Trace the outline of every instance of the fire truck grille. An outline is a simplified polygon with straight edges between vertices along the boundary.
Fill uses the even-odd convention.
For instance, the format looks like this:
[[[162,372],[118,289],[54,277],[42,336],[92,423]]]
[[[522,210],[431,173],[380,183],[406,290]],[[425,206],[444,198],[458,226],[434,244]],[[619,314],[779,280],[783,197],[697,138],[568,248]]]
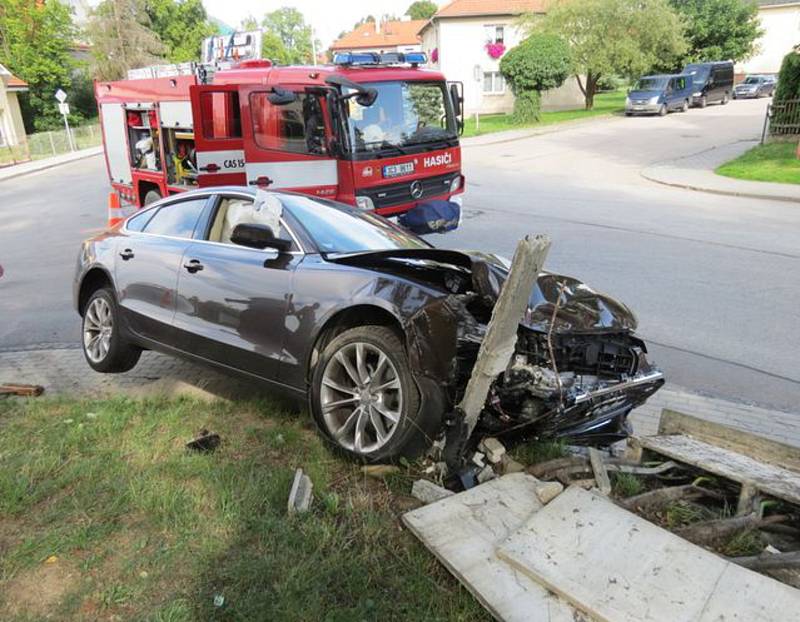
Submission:
[[[416,180],[409,180],[368,189],[363,189],[358,191],[359,196],[369,196],[376,208],[384,208],[404,204],[442,195],[448,193],[451,182],[459,174],[448,174]],[[415,181],[419,181],[421,185],[421,194],[413,197],[411,185]]]

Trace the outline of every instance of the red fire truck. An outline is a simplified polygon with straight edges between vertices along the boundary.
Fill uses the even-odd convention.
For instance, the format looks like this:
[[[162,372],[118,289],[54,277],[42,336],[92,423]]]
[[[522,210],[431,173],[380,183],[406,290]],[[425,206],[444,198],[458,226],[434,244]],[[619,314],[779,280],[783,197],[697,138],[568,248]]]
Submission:
[[[270,189],[286,189],[337,200],[386,215],[400,214],[434,199],[459,203],[464,189],[458,136],[463,123],[461,84],[446,82],[443,74],[420,67],[426,60],[423,54],[349,54],[338,55],[330,66],[273,66],[268,60],[247,60],[209,75],[203,66],[193,67],[191,74],[97,83],[95,88],[103,131],[106,161],[111,184],[125,205],[140,207],[162,197],[197,187],[248,184]]]

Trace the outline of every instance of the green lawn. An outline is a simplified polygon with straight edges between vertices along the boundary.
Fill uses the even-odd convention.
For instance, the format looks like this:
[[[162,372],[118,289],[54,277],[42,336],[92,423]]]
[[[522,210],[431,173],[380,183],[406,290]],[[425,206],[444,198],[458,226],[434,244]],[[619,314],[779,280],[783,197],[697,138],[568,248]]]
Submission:
[[[410,468],[385,480],[367,478],[358,466],[328,451],[306,416],[281,403],[260,401],[209,404],[190,400],[135,400],[124,398],[104,401],[39,400],[0,402],[0,608],[4,622],[49,618],[61,620],[143,620],[179,622],[185,620],[487,620],[485,611],[401,525],[399,515],[411,505],[407,492],[417,475]],[[300,517],[287,517],[286,502],[295,467],[303,466],[313,480],[315,497],[311,512]],[[222,435],[223,443],[214,454],[196,454],[183,446],[203,426]]]
[[[479,130],[476,130],[474,115],[465,120],[465,127],[463,137],[474,136],[506,130],[519,129],[526,127],[539,127],[567,121],[624,112],[626,94],[625,90],[606,93],[602,93],[595,96],[594,106],[592,110],[579,109],[541,113],[541,120],[533,124],[519,125],[514,123],[510,114],[482,115],[479,121]]]
[[[738,179],[796,184],[800,183],[800,160],[796,155],[797,145],[793,143],[772,143],[757,146],[735,159],[722,165],[715,170],[718,174]]]

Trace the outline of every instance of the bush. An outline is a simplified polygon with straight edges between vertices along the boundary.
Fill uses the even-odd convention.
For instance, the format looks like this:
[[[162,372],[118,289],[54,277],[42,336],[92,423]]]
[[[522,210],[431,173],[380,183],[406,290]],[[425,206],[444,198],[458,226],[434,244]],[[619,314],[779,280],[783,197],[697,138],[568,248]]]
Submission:
[[[533,34],[508,52],[500,61],[500,71],[510,85],[515,95],[530,91],[544,91],[561,86],[572,72],[572,64],[569,46],[560,36],[548,34]]]
[[[782,63],[778,77],[778,82],[774,98],[775,102],[780,101],[800,98],[800,46],[796,46],[794,50],[785,56]]]
[[[541,105],[541,97],[539,91],[524,91],[515,95],[514,108],[512,118],[515,123],[520,124],[532,123],[538,121],[540,117]]]

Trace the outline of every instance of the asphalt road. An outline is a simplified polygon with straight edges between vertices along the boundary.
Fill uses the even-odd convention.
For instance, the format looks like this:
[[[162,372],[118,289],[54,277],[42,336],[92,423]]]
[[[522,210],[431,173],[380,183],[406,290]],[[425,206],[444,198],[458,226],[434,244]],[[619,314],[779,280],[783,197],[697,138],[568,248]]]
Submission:
[[[554,241],[546,267],[582,278],[592,286],[622,299],[638,313],[641,333],[651,345],[652,355],[674,385],[704,394],[798,412],[800,390],[800,205],[734,198],[664,187],[642,179],[638,173],[644,166],[738,140],[752,139],[760,133],[766,101],[740,101],[662,118],[616,118],[529,138],[463,147],[468,187],[464,222],[461,230],[433,240],[438,245],[483,249],[511,256],[517,239],[526,233],[548,233]],[[107,182],[102,158],[96,157],[0,183],[0,263],[6,271],[0,282],[0,349],[17,349],[52,344],[76,344],[79,337],[78,320],[71,307],[71,280],[79,241],[102,227],[106,218]]]

